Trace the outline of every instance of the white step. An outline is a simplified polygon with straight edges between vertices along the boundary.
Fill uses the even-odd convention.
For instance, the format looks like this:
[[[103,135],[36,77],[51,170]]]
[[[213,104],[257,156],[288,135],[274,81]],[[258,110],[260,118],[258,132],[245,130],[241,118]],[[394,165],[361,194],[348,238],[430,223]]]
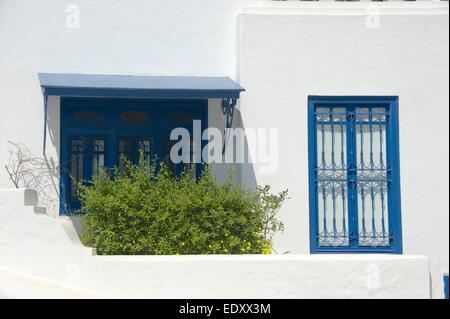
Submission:
[[[43,215],[47,216],[47,212],[45,207],[24,206],[4,206],[0,205],[0,214],[8,214],[10,213],[19,214],[34,215],[32,214],[39,215],[39,216]]]

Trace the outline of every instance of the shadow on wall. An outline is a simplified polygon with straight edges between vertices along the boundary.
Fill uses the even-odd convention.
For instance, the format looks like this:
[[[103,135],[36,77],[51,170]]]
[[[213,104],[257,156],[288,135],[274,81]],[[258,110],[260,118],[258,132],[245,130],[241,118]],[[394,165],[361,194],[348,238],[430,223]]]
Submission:
[[[51,206],[48,206],[49,214],[55,216],[59,215],[60,191],[60,174],[62,165],[59,163],[60,155],[60,97],[48,97],[48,109],[46,123],[47,121],[47,131],[48,133],[46,143],[49,139],[50,141],[53,153],[49,156],[46,152],[48,145],[44,145],[44,149],[45,151],[43,155],[48,167],[49,172],[54,172],[51,175],[52,197]]]
[[[258,185],[255,170],[255,165],[249,146],[249,142],[241,114],[240,109],[235,109],[231,127],[232,127],[232,132],[225,132],[226,115],[222,113],[213,115],[212,122],[216,124],[212,126],[222,132],[225,146],[224,153],[222,156],[222,163],[212,163],[211,165],[218,181],[220,183],[227,177],[230,171],[234,169],[234,178],[235,182],[249,189],[256,190]],[[219,106],[215,106],[209,109],[213,112],[219,108]]]
[[[8,141],[9,150],[8,148],[9,157],[8,161],[4,168],[9,177],[9,181],[13,184],[16,189],[32,189],[37,192],[37,196],[35,205],[42,207],[50,207],[57,204],[58,200],[58,196],[55,179],[58,179],[58,170],[53,159],[42,156],[33,156],[27,145],[10,141]]]
[[[250,154],[248,137],[249,136],[245,135],[244,140],[244,158],[246,159],[246,163],[240,163],[240,183],[245,187],[252,189],[256,189],[258,186],[255,170],[255,165],[253,164],[254,160],[251,153]],[[240,111],[238,109],[235,113],[235,119],[237,124],[239,128],[243,129],[245,132],[245,125]]]
[[[42,154],[37,156],[30,151],[30,145],[23,144],[15,141],[8,141],[8,145],[9,159],[4,168],[8,175],[10,181],[15,188],[25,188],[37,190],[38,198],[38,205],[47,209],[47,215],[56,216],[59,214],[59,208],[60,196],[59,187],[60,167],[58,163],[59,153],[59,99],[55,98],[51,98],[48,102],[49,108],[46,119],[49,141],[51,142],[46,145],[42,144],[37,146],[38,150],[42,148]],[[40,140],[44,142],[43,133]],[[46,149],[51,152],[45,153]]]

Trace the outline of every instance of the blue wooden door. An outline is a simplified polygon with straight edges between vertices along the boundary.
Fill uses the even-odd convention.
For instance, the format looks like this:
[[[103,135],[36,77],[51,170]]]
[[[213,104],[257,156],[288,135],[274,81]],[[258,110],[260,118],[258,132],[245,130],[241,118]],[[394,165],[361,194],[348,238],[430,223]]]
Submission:
[[[87,99],[63,98],[61,102],[61,184],[61,214],[71,213],[79,209],[79,204],[76,185],[81,181],[87,183],[103,168],[111,168],[116,166],[122,170],[126,159],[136,164],[141,160],[148,164],[153,158],[163,159],[175,174],[181,173],[184,169],[189,168],[197,175],[201,168],[200,164],[182,163],[171,163],[169,154],[171,146],[177,141],[170,141],[170,134],[173,129],[179,127],[186,129],[193,135],[193,121],[198,120],[203,131],[207,126],[207,101],[199,100],[157,100],[99,99]]]

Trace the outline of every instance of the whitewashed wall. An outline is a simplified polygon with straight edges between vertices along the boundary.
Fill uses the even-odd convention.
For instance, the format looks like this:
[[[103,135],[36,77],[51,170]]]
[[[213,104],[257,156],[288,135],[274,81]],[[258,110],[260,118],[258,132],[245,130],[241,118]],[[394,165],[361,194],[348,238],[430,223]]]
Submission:
[[[245,5],[257,5],[262,1],[250,0],[181,1],[177,0],[126,1],[64,1],[48,0],[16,1],[0,0],[0,187],[12,187],[3,168],[8,158],[7,149],[9,140],[22,143],[29,147],[34,155],[41,155],[42,148],[44,116],[42,99],[37,72],[167,75],[203,75],[236,77],[237,70],[238,16]],[[49,102],[47,153],[50,165],[56,172],[59,164],[59,97],[50,97]],[[222,128],[224,122],[220,115],[219,105],[211,100],[210,124]],[[74,24],[66,10],[76,3],[79,9],[79,28],[68,28]],[[51,216],[58,213],[58,202],[47,203]],[[218,176],[224,176],[226,165],[217,165]],[[57,187],[49,191],[57,193]],[[53,179],[56,186],[59,180]]]
[[[241,17],[240,56],[241,83],[248,91],[243,97],[241,110],[244,126],[276,127],[280,129],[280,158],[279,171],[272,175],[256,175],[259,183],[269,183],[279,190],[289,187],[291,197],[281,214],[287,226],[284,235],[278,238],[278,250],[305,254],[309,252],[309,233],[307,115],[307,95],[399,95],[402,205],[404,248],[404,254],[423,254],[431,257],[434,297],[442,297],[442,273],[448,272],[449,230],[449,146],[448,45],[448,5],[432,4],[431,9],[410,9],[415,6],[404,5],[405,9],[394,9],[385,4],[379,14],[379,27],[371,28],[366,24],[369,18],[366,9],[362,4],[348,5],[346,10],[329,11],[340,4],[332,4],[319,10],[308,4],[298,4],[286,10],[280,5],[270,8],[247,9]],[[245,170],[253,180],[253,170]]]
[[[192,0],[188,1],[172,0],[127,1],[111,0],[90,1],[86,0],[67,1],[53,0],[0,0],[0,164],[0,187],[11,187],[2,167],[7,160],[6,148],[8,140],[25,143],[35,154],[41,154],[44,120],[42,97],[37,76],[38,72],[127,74],[160,75],[229,76],[236,79],[238,60],[237,38],[238,16],[244,6],[260,4],[260,0]],[[70,28],[66,27],[66,7],[71,4],[77,4],[80,10],[80,28]],[[59,131],[59,100],[55,98],[50,101],[49,133]],[[48,142],[48,156],[57,163],[59,137],[55,133]]]

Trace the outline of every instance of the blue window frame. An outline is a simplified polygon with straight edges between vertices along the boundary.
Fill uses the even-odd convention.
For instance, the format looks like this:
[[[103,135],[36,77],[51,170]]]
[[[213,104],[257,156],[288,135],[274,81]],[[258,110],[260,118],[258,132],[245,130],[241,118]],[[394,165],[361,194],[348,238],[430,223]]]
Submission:
[[[331,253],[336,252],[353,253],[402,253],[402,241],[400,187],[398,104],[398,97],[330,97],[310,96],[308,105],[310,216],[310,244],[312,253]]]
[[[201,120],[201,131],[207,127],[207,100],[132,99],[94,98],[61,98],[61,169],[60,190],[61,198],[60,215],[69,214],[80,208],[79,202],[77,198],[77,186],[79,182],[86,182],[92,179],[102,168],[123,167],[123,156],[135,164],[141,159],[148,163],[154,158],[164,159],[176,174],[181,173],[185,167],[189,168],[197,177],[200,173],[202,165],[186,163],[172,164],[168,155],[167,140],[172,130],[177,127],[184,127],[193,135],[193,120]]]
[[[65,186],[69,195],[68,197],[70,202],[77,202],[77,186],[79,182],[91,177],[95,176],[99,173],[100,169],[106,165],[106,140],[104,137],[88,136],[68,136],[69,148],[70,146],[69,154],[65,171],[70,175],[70,182]]]

